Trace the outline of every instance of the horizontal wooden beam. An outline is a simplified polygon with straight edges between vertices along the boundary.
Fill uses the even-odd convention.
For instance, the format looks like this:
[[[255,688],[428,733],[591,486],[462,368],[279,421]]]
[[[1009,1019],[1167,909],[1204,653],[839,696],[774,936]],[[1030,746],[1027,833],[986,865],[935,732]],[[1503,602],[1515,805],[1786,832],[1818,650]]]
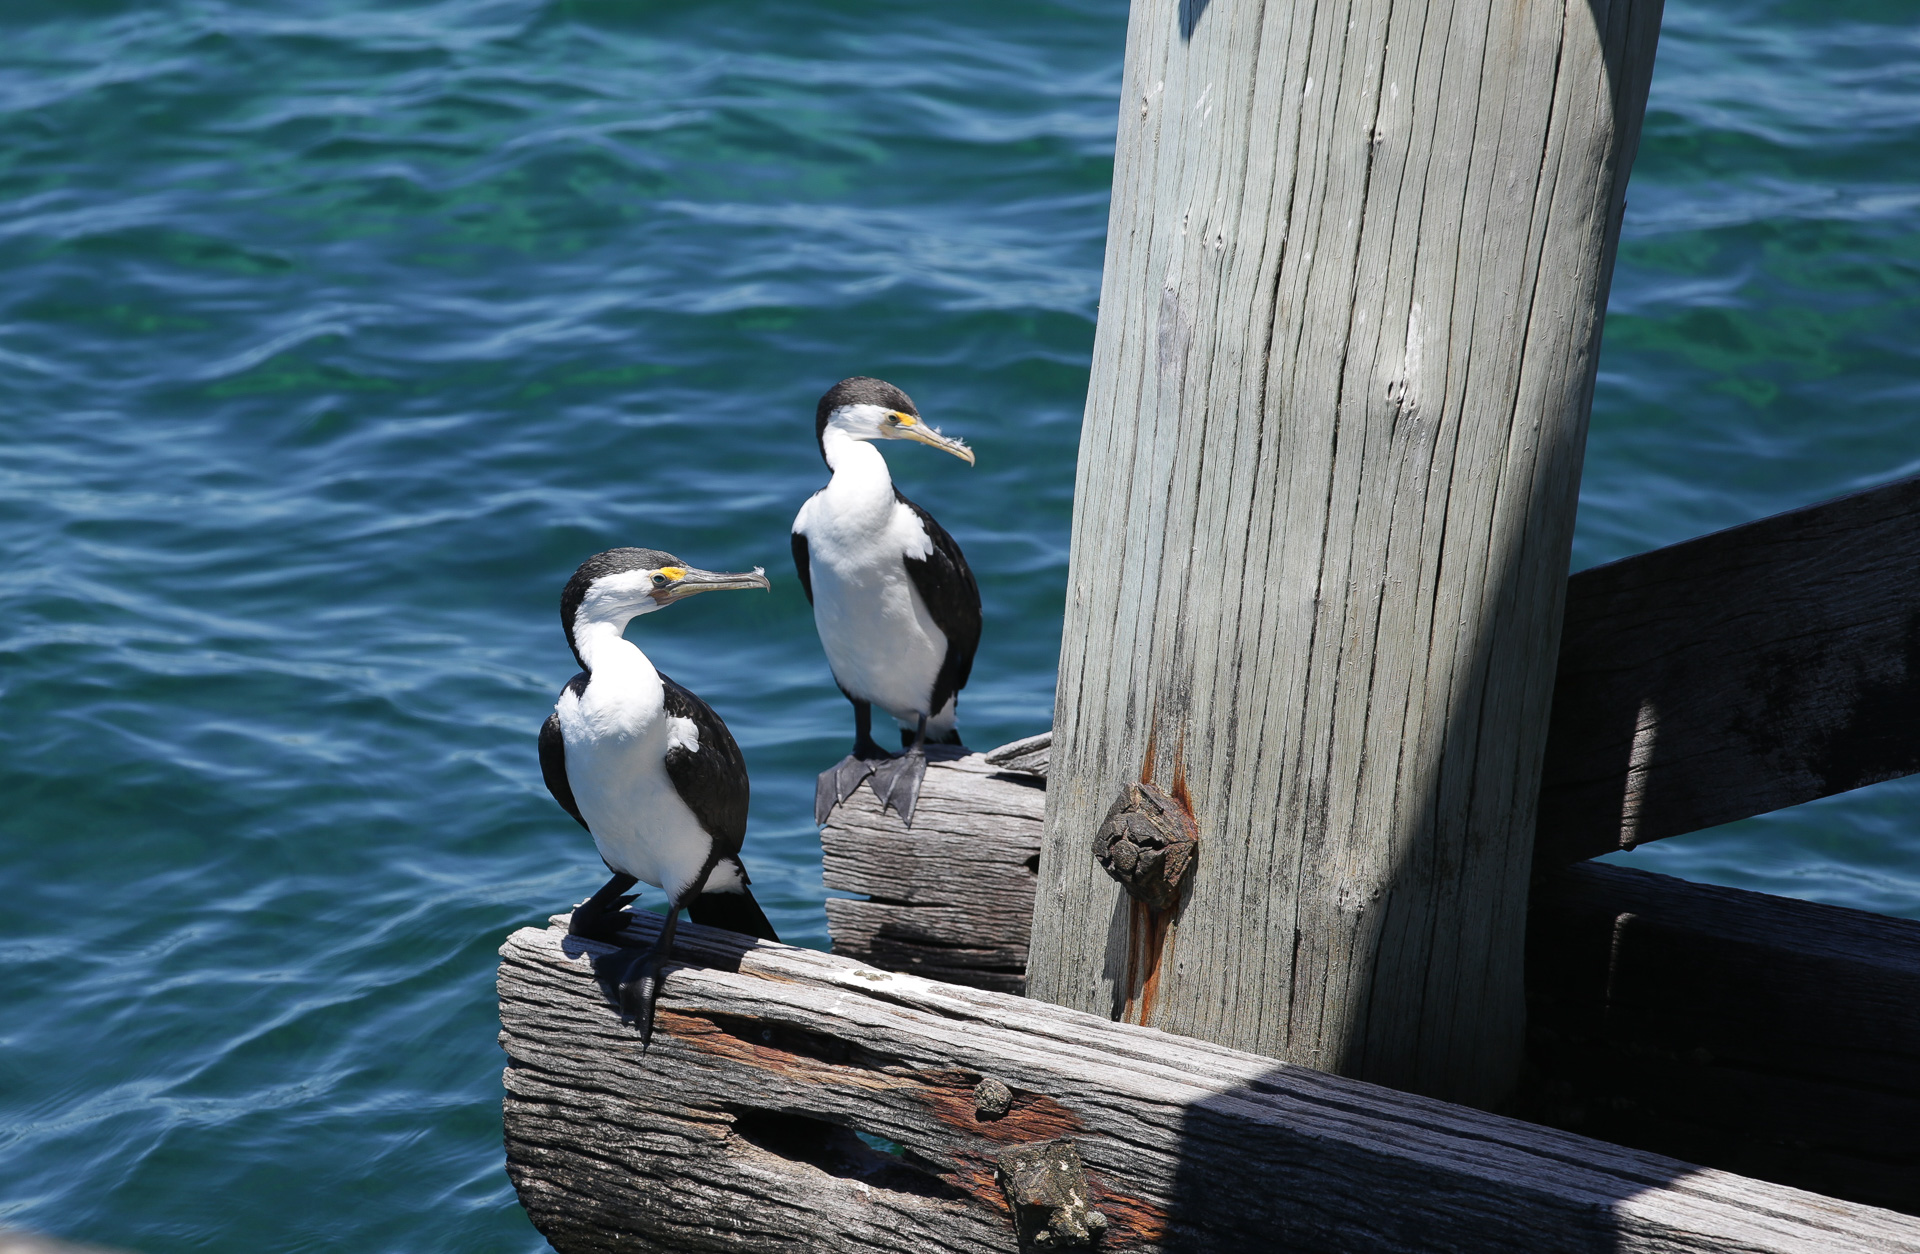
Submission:
[[[1530,1117],[1594,1136],[1883,1206],[1920,1213],[1920,922],[1699,884],[1613,866],[1586,863],[1538,883],[1532,904],[1528,961],[1529,1057],[1537,1078]]]
[[[867,895],[865,900],[829,898],[825,906],[835,951],[892,970],[1012,993],[1023,993],[1045,802],[1044,777],[1032,773],[1033,753],[1021,752],[1021,772],[999,768],[981,754],[931,760],[919,797],[914,829],[906,829],[895,814],[883,811],[869,788],[862,788],[837,808],[822,833],[823,879],[829,889]]]
[[[1072,1176],[1105,1227],[1098,1248],[1115,1251],[1571,1251],[1920,1252],[1920,1220],[1784,1188],[1025,999],[880,971],[847,959],[685,926],[665,981],[652,1049],[646,1052],[610,1004],[590,962],[607,947],[570,938],[560,922],[509,937],[500,972],[508,1169],[535,1224],[560,1251],[1012,1251],[1020,1247],[1006,1196],[1042,1158],[1085,1170]],[[628,940],[647,942],[658,920],[640,915]]]
[[[1557,865],[1728,822],[1920,771],[1920,477],[1739,526],[1582,572],[1570,579],[1540,803],[1536,864]]]

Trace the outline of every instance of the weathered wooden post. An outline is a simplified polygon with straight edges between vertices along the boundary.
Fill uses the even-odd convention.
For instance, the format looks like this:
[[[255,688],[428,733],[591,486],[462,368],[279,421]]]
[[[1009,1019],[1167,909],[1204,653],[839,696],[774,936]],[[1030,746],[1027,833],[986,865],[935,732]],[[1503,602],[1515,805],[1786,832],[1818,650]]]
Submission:
[[[1028,991],[1048,1000],[1457,1101],[1497,1106],[1516,1080],[1521,1049],[1523,928],[1535,808],[1576,492],[1608,281],[1657,38],[1661,0],[1134,0],[1101,311],[1079,463],[1070,578]],[[1098,828],[1125,788],[1146,778],[1192,811],[1198,860],[1178,903],[1161,912],[1129,900],[1089,855]]]

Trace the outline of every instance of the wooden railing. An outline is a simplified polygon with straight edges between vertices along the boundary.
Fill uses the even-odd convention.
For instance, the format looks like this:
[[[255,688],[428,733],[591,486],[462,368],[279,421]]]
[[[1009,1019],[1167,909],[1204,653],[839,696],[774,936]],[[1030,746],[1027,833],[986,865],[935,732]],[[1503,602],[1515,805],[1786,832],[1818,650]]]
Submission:
[[[1539,812],[1536,864],[1562,864],[1733,821],[1920,771],[1920,477],[1729,529],[1582,572],[1570,578]]]

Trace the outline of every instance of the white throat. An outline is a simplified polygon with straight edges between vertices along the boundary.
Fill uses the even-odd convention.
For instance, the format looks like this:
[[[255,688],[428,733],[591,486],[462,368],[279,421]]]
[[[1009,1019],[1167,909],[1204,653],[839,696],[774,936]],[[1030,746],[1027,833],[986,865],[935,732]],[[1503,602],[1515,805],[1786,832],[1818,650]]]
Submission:
[[[651,670],[651,664],[639,648],[624,638],[623,632],[632,616],[624,616],[616,621],[605,618],[591,618],[583,613],[576,618],[574,633],[575,646],[587,670],[596,676],[641,665]]]
[[[885,459],[872,444],[829,425],[823,434],[822,442],[826,460],[833,473],[824,493],[832,502],[832,511],[837,514],[872,514],[876,525],[882,516],[890,515],[894,502],[894,489]]]

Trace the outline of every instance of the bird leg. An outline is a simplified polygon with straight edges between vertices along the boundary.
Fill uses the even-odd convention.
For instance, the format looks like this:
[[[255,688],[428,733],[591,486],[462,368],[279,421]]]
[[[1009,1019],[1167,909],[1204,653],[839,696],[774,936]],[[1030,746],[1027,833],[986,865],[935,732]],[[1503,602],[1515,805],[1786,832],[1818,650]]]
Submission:
[[[662,981],[660,970],[662,963],[670,956],[683,902],[674,900],[670,907],[660,934],[652,945],[628,957],[617,979],[617,1004],[622,1014],[634,1021],[639,1030],[643,1050],[649,1046],[652,1034],[655,1005]]]
[[[852,753],[818,776],[816,783],[815,812],[816,824],[824,825],[835,807],[853,794],[861,783],[874,773],[876,762],[886,761],[891,756],[873,740],[871,733],[871,704],[851,697],[855,712],[856,738]]]
[[[589,939],[611,942],[625,926],[625,921],[619,917],[621,911],[635,899],[625,893],[637,883],[636,877],[616,872],[610,880],[592,896],[573,910],[568,927],[569,934]]]
[[[927,716],[921,713],[913,741],[898,755],[873,767],[871,786],[884,808],[892,806],[906,825],[910,828],[926,766],[925,752]]]

